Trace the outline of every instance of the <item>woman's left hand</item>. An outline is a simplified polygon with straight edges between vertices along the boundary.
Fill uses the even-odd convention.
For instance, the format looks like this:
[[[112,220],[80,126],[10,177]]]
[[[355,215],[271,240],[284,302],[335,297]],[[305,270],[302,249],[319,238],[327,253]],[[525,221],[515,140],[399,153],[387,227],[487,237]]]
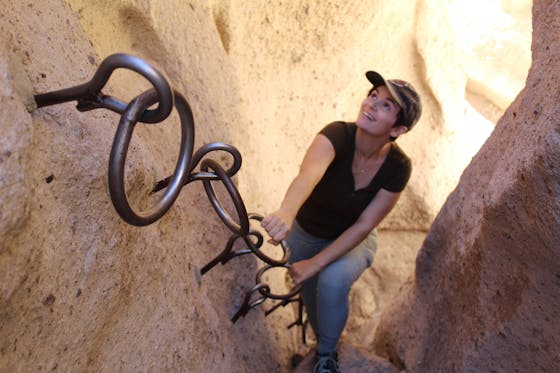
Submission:
[[[294,263],[289,267],[288,272],[297,286],[301,284],[318,273],[321,269],[317,263],[312,258],[299,261]]]

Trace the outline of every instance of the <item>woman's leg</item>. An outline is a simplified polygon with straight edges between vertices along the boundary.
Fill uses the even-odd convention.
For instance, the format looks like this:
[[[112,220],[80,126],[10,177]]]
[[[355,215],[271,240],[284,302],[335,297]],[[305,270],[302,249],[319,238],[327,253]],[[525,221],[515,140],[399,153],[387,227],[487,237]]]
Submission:
[[[349,312],[349,294],[351,286],[372,263],[377,247],[377,235],[375,229],[357,246],[341,258],[327,266],[315,279],[315,298],[316,332],[318,340],[317,353],[322,354],[336,352],[337,345],[347,320]]]
[[[293,263],[305,259],[309,259],[318,253],[332,241],[327,239],[318,238],[307,233],[294,221],[287,239],[288,244],[291,250],[290,262]],[[316,303],[317,283],[317,276],[312,277],[303,284],[301,293],[309,322],[316,336],[318,336],[317,331]]]

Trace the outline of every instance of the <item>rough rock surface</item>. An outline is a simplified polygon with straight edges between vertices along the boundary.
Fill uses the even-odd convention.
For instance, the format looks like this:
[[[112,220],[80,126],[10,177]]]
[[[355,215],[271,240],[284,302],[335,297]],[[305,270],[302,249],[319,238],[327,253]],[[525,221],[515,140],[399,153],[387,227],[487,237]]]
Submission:
[[[168,77],[172,85],[185,94],[194,110],[197,126],[195,147],[213,140],[236,144],[234,127],[222,125],[239,121],[234,88],[228,95],[214,94],[226,86],[233,87],[231,65],[223,59],[215,28],[206,6],[177,1],[171,9],[161,9],[162,2],[85,2],[50,1],[14,2],[2,7],[1,27],[2,127],[2,209],[0,263],[0,365],[3,371],[196,371],[225,371],[227,367],[238,367],[238,371],[278,371],[298,341],[296,331],[283,331],[294,318],[288,311],[279,311],[266,319],[257,309],[234,325],[229,321],[247,288],[253,285],[258,263],[254,258],[239,258],[212,270],[200,280],[199,268],[225,247],[229,233],[214,213],[199,182],[185,187],[173,208],[157,223],[141,228],[128,225],[115,213],[106,189],[108,157],[119,116],[104,109],[79,113],[71,102],[28,112],[25,106],[34,92],[45,92],[89,81],[102,58],[115,52],[133,52],[158,66]],[[163,124],[137,125],[127,160],[127,179],[133,204],[138,207],[156,181],[166,177],[173,169],[179,144],[176,112]],[[116,71],[104,92],[128,101],[148,87],[144,79],[128,71]],[[172,39],[167,28],[182,36]],[[219,197],[227,202],[227,195],[222,192]],[[96,31],[88,35],[89,25]],[[168,35],[163,42],[158,35]]]
[[[383,224],[375,265],[361,278],[352,293],[352,315],[343,339],[342,364],[348,371],[394,371],[387,361],[372,354],[371,346],[380,311],[413,272],[415,255],[432,221],[462,171],[492,129],[495,122],[523,84],[525,33],[501,34],[498,39],[470,40],[467,49],[458,48],[456,32],[441,33],[441,24],[472,29],[461,9],[453,11],[444,1],[291,1],[287,2],[247,1],[54,0],[0,2],[0,25],[0,366],[2,371],[148,371],[239,372],[286,371],[290,354],[302,348],[298,329],[285,329],[296,317],[293,307],[282,308],[265,318],[262,309],[253,310],[234,325],[229,321],[262,263],[250,256],[236,258],[200,277],[200,268],[225,247],[230,233],[214,213],[200,182],[187,185],[169,212],[155,224],[140,228],[127,225],[115,212],[107,192],[107,164],[119,115],[108,110],[76,111],[74,102],[35,109],[32,94],[70,87],[90,80],[103,58],[116,52],[136,54],[161,70],[177,90],[185,95],[193,110],[196,128],[195,149],[215,140],[235,145],[243,155],[244,164],[234,179],[249,210],[263,214],[277,206],[313,135],[330,120],[354,120],[359,103],[369,87],[362,73],[370,68],[414,82],[424,99],[425,114],[417,128],[398,141],[414,160],[414,174],[398,206]],[[171,174],[179,145],[177,113],[161,124],[137,124],[127,159],[126,180],[130,199],[135,207],[149,207],[158,196],[147,197],[155,182]],[[150,86],[136,74],[118,69],[103,91],[127,102]],[[516,66],[494,64],[491,70],[470,55],[490,51],[516,52]],[[503,1],[502,17],[524,13],[528,1]],[[270,283],[285,291],[284,273],[274,273]],[[217,186],[219,199],[231,210],[227,193]],[[508,30],[525,30],[528,25],[515,23]],[[213,155],[221,162],[228,162],[228,155]],[[493,22],[474,28],[489,31]]]
[[[487,141],[465,171],[457,187],[449,197],[432,226],[417,258],[415,276],[384,311],[377,332],[374,345],[378,353],[391,359],[398,368],[416,372],[560,372],[560,297],[560,165],[560,111],[558,105],[560,98],[560,71],[554,61],[558,60],[560,48],[560,4],[556,1],[541,0],[533,3],[533,60],[524,89],[508,109]]]

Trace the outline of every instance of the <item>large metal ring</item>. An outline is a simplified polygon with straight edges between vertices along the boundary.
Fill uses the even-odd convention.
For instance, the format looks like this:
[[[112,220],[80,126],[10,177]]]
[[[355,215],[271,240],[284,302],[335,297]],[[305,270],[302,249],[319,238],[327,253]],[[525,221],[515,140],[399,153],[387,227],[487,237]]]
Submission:
[[[302,286],[301,284],[295,286],[288,294],[282,295],[275,294],[270,292],[270,288],[265,288],[263,287],[259,288],[259,292],[264,296],[268,298],[280,300],[287,300],[293,297],[301,291]],[[280,267],[285,268],[289,268],[289,264],[282,265],[268,265],[263,267],[257,272],[256,277],[256,284],[262,284],[261,278],[264,273],[272,268],[276,268]]]
[[[108,180],[109,178],[109,190],[112,202],[119,215],[128,223],[137,226],[145,226],[154,222],[163,216],[175,201],[188,176],[194,141],[194,124],[192,112],[187,102],[180,93],[175,92],[175,104],[181,121],[181,142],[179,154],[174,173],[169,185],[164,195],[156,205],[143,212],[135,212],[129,203],[125,192],[124,173],[125,161],[134,127],[144,111],[158,100],[157,92],[153,88],[141,94],[131,101],[121,117],[110,154]]]
[[[167,118],[173,109],[174,101],[174,96],[170,85],[162,73],[140,58],[130,55],[120,53],[109,56],[103,60],[93,77],[89,82],[73,87],[43,94],[34,95],[38,107],[48,106],[78,99],[78,110],[85,111],[100,108],[105,108],[121,114],[128,110],[127,104],[113,97],[101,94],[101,90],[106,84],[114,70],[118,68],[126,68],[134,71],[146,78],[153,86],[157,94],[158,107],[150,110],[146,107],[137,120],[146,123],[155,123],[160,122]]]
[[[210,201],[216,212],[227,227],[234,233],[240,236],[246,236],[249,232],[249,222],[247,212],[243,201],[237,189],[224,169],[215,161],[211,159],[204,159],[201,165],[201,170],[206,173],[208,169],[212,169],[219,180],[221,180],[231,198],[237,212],[239,223],[232,219],[228,212],[223,207],[220,203],[213,188],[210,177],[202,180],[206,192]]]

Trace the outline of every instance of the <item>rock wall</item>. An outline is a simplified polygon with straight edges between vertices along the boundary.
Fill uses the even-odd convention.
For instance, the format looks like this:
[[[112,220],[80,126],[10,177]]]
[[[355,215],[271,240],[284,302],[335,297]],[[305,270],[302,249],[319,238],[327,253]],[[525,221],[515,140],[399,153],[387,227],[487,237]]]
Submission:
[[[258,263],[254,258],[238,258],[223,266],[217,266],[200,280],[199,269],[224,248],[230,233],[214,213],[201,184],[193,183],[184,188],[174,207],[157,223],[141,228],[128,225],[116,214],[107,192],[108,156],[120,115],[104,110],[79,113],[74,102],[28,111],[25,105],[33,102],[33,93],[57,90],[88,81],[103,58],[117,51],[137,54],[165,72],[172,85],[185,94],[195,113],[196,133],[195,149],[211,140],[238,144],[233,124],[244,120],[233,103],[239,100],[231,64],[226,60],[208,7],[202,2],[67,2],[51,0],[39,2],[11,2],[2,6],[1,29],[1,144],[2,212],[0,262],[0,365],[3,371],[195,371],[226,371],[233,366],[238,371],[278,370],[299,341],[297,331],[284,329],[295,318],[291,310],[281,310],[265,319],[262,311],[256,310],[233,325],[229,319],[240,304],[245,291],[253,285]],[[127,162],[127,182],[134,205],[139,207],[156,181],[172,173],[179,147],[177,113],[163,124],[137,124]],[[104,92],[127,101],[144,91],[150,84],[132,72],[116,70]],[[229,206],[227,194],[220,190],[219,196]]]
[[[518,371],[551,372],[560,370],[559,316],[560,264],[560,205],[560,150],[560,112],[558,108],[560,71],[554,61],[558,60],[560,23],[560,4],[556,1],[538,0],[533,4],[533,60],[525,88],[507,110],[490,137],[465,171],[457,187],[449,197],[436,219],[417,257],[415,275],[383,313],[374,344],[376,352],[390,357],[399,368],[415,372],[453,371],[470,372],[509,372]]]
[[[363,73],[370,68],[412,81],[423,97],[425,113],[418,127],[399,141],[415,161],[411,182],[395,210],[382,225],[381,248],[373,268],[359,282],[352,293],[352,316],[344,339],[356,345],[370,345],[381,309],[414,269],[414,258],[425,233],[467,163],[488,135],[515,88],[522,86],[523,52],[514,68],[486,71],[473,59],[463,63],[470,52],[456,46],[458,32],[441,33],[441,25],[460,26],[446,2],[423,1],[365,2],[299,0],[275,4],[264,1],[171,1],[127,0],[115,1],[47,0],[39,2],[2,2],[0,24],[0,366],[7,371],[53,370],[102,371],[229,371],[284,371],[290,354],[301,348],[299,330],[284,328],[296,318],[292,307],[282,308],[265,318],[261,310],[254,310],[232,326],[230,319],[262,263],[250,256],[235,259],[200,276],[200,268],[225,247],[230,233],[213,211],[201,184],[194,182],[185,187],[169,212],[154,224],[140,228],[127,225],[114,211],[107,190],[107,165],[119,115],[104,109],[78,113],[73,102],[36,109],[32,95],[88,82],[105,56],[118,52],[135,54],[156,66],[187,99],[193,110],[196,128],[195,149],[208,142],[219,141],[235,145],[243,154],[243,166],[234,179],[249,211],[263,213],[276,208],[315,132],[331,120],[354,120],[360,101],[369,88]],[[146,207],[158,196],[147,197],[154,184],[173,171],[179,146],[179,121],[176,111],[163,124],[137,124],[127,160],[127,188],[134,206]],[[150,87],[138,74],[118,69],[103,92],[128,101]],[[510,33],[499,38],[507,51],[523,51],[524,39]],[[522,12],[529,2],[504,2],[507,15]],[[485,44],[474,42],[469,47],[495,50],[495,40],[485,38]],[[283,272],[270,276],[273,285],[285,290]],[[218,196],[231,209],[227,192],[218,188]],[[228,155],[219,154],[214,157],[227,164]],[[506,79],[514,88],[502,89]]]

